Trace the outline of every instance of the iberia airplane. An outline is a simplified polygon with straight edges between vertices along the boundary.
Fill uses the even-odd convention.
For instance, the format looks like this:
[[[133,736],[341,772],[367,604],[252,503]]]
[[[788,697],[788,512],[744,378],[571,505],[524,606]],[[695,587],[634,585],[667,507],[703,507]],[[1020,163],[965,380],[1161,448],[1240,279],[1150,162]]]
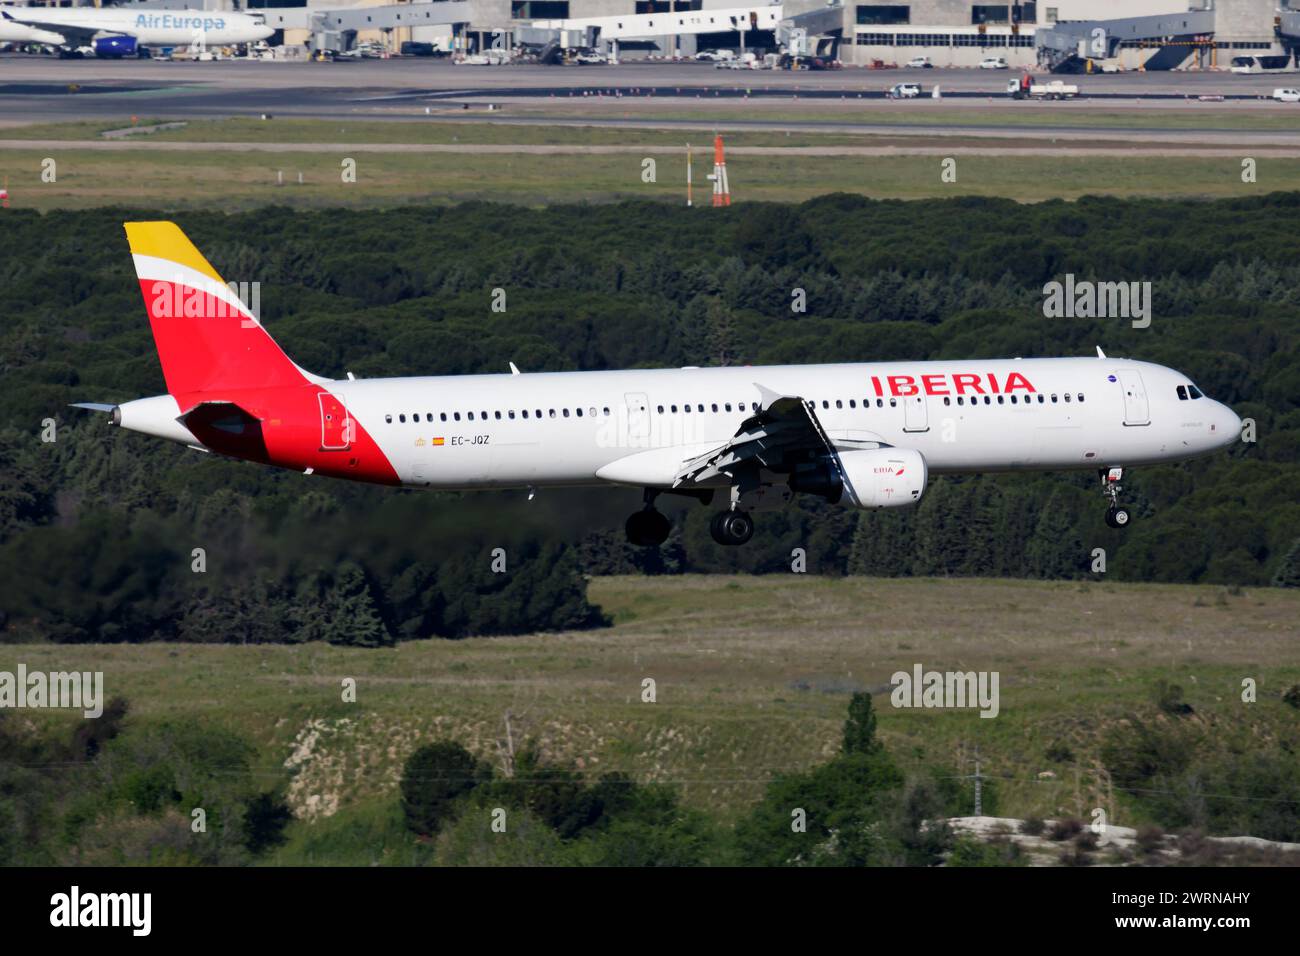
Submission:
[[[712,528],[715,541],[741,545],[753,535],[753,511],[780,505],[799,492],[862,509],[913,505],[922,497],[930,474],[1028,470],[1097,469],[1109,506],[1107,521],[1116,528],[1129,524],[1130,514],[1118,501],[1123,467],[1178,461],[1221,450],[1237,441],[1242,423],[1231,409],[1204,396],[1185,375],[1160,365],[1105,357],[943,361],[520,374],[446,376],[334,380],[307,372],[290,359],[177,226],[169,222],[135,222],[125,227],[169,393],[114,405],[78,405],[110,412],[115,425],[227,456],[322,475],[395,486],[449,489],[564,486],[630,486],[644,489],[645,507],[628,518],[627,535],[637,545],[663,543],[670,523],[653,505],[661,493],[720,503]]]

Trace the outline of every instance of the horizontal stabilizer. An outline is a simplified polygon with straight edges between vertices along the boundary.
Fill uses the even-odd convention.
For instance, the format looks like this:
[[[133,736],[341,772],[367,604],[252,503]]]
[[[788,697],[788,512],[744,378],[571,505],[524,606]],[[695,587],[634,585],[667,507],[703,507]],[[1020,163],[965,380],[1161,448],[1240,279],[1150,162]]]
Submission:
[[[101,412],[110,413],[117,407],[115,404],[107,403],[97,403],[88,402],[84,403],[71,403],[70,407],[72,407]]]

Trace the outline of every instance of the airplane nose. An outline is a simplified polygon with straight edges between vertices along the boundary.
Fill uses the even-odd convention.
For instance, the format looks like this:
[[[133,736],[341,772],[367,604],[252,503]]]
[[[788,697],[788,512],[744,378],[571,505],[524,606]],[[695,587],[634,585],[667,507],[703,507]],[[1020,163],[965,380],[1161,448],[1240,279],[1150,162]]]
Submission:
[[[1214,433],[1222,446],[1228,446],[1236,443],[1240,439],[1242,428],[1242,422],[1238,415],[1230,408],[1217,402],[1218,406],[1213,422]]]

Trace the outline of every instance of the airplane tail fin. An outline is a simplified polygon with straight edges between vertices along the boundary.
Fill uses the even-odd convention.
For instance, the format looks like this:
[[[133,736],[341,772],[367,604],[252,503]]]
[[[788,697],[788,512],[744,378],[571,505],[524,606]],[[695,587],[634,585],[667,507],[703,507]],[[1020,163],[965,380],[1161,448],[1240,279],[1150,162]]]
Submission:
[[[246,305],[176,225],[168,221],[124,223],[168,391],[185,406],[192,403],[186,396],[217,390],[299,385],[315,379],[296,366],[272,339]]]

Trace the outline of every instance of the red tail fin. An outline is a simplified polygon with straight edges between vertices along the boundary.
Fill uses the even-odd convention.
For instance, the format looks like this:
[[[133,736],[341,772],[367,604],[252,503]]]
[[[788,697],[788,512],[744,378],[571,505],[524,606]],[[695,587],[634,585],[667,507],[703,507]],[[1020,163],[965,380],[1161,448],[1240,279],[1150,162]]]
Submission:
[[[301,385],[310,378],[285,355],[242,301],[173,222],[125,222],[125,227],[168,390],[184,407],[193,403],[193,394],[232,389]]]

